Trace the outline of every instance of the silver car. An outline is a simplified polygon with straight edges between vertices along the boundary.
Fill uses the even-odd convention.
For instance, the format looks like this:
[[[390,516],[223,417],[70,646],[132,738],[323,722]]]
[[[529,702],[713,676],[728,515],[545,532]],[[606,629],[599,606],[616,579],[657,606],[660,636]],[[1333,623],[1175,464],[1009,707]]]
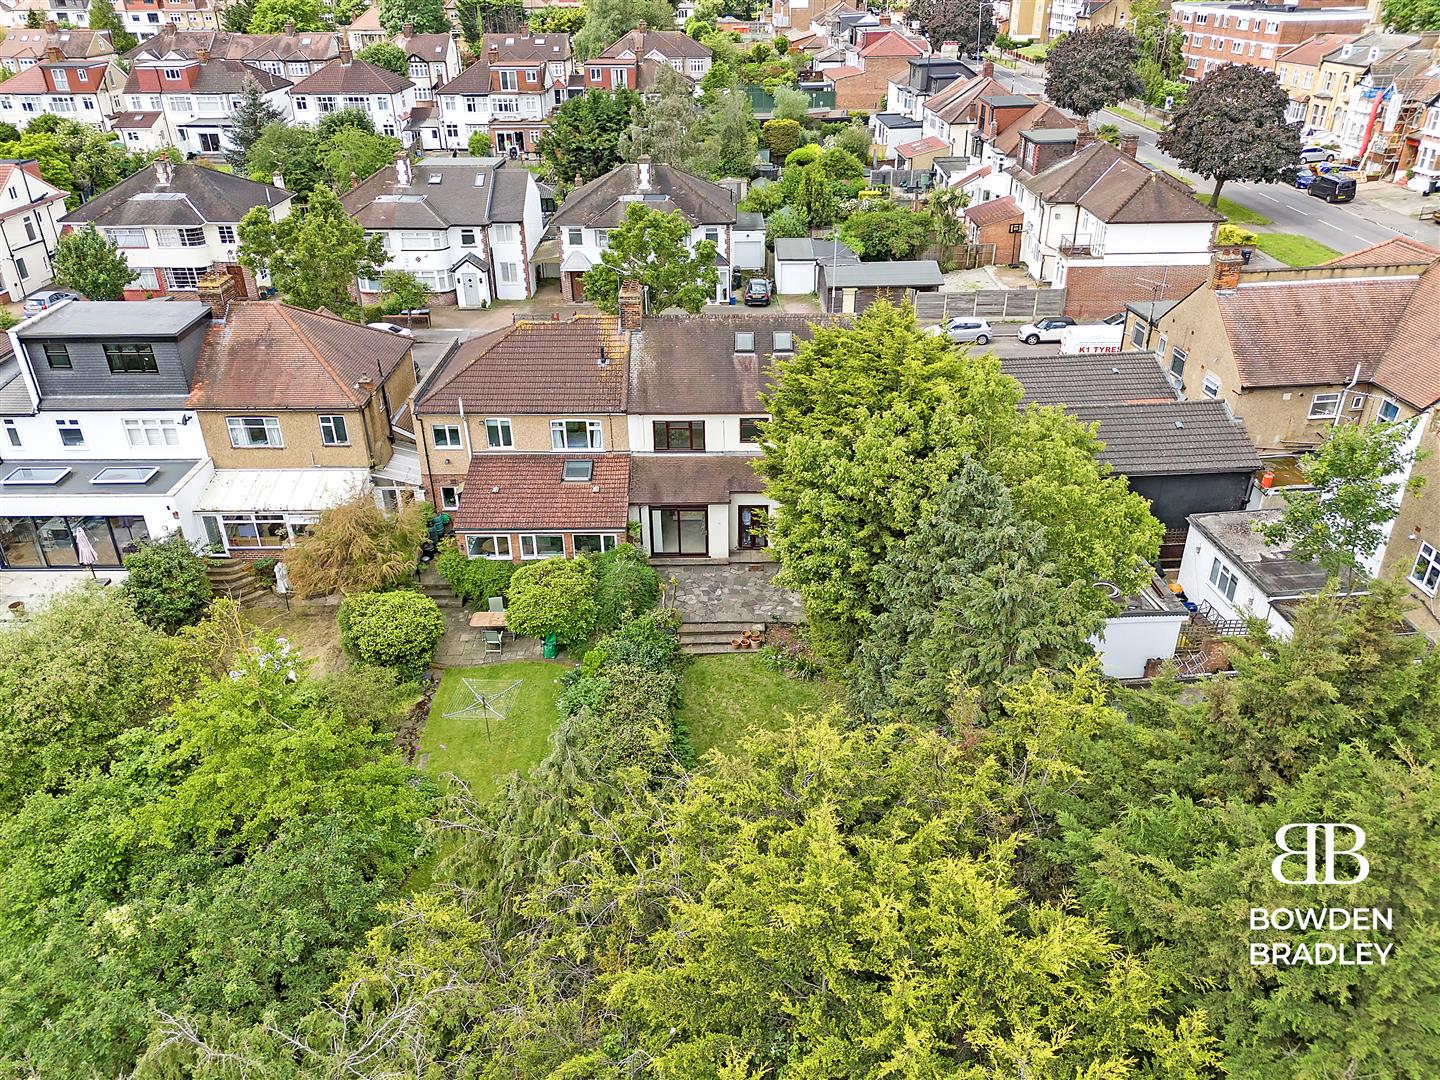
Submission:
[[[994,334],[987,321],[971,317],[956,317],[949,320],[942,326],[933,327],[931,332],[937,334],[943,333],[952,343],[973,343],[986,346],[993,340]]]

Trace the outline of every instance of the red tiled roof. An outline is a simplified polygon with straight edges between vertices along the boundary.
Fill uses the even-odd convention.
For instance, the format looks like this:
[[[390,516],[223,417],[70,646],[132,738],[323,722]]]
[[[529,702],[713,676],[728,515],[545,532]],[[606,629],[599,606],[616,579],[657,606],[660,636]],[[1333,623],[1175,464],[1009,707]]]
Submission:
[[[1418,409],[1426,409],[1440,400],[1440,263],[1436,263],[1424,272],[1396,326],[1393,338],[1374,369],[1372,381]]]
[[[862,70],[857,67],[840,65],[836,67],[822,69],[820,74],[833,82],[863,74]]]
[[[1318,66],[1323,57],[1338,48],[1359,38],[1361,34],[1326,33],[1317,35],[1279,54],[1276,58],[1276,64],[1289,63],[1305,66]]]
[[[1006,222],[1023,216],[1023,212],[1012,195],[999,199],[991,200],[966,208],[963,214],[966,219],[980,227]]]
[[[1416,276],[1397,275],[1380,278],[1351,277],[1307,280],[1242,282],[1235,290],[1215,294],[1243,387],[1284,386],[1349,383],[1359,366],[1379,353],[1417,290]]]
[[[1397,236],[1339,257],[1322,265],[1329,266],[1398,266],[1429,263],[1440,257],[1440,250],[1404,236]]]
[[[628,520],[630,459],[629,454],[581,454],[559,453],[523,454],[475,454],[470,465],[454,524],[458,531],[608,529],[625,530]],[[593,462],[591,481],[567,481],[562,478],[566,460],[586,459]]]
[[[412,81],[391,71],[355,58],[348,64],[337,57],[291,87],[291,94],[338,94],[342,93],[394,95],[414,85]]]
[[[382,383],[410,353],[411,339],[356,324],[344,319],[275,302],[251,302],[231,305],[225,324],[214,327],[205,335],[189,404],[194,408],[229,407],[308,409],[330,407],[353,408],[366,402],[372,393],[355,385],[365,379]]]
[[[912,39],[898,31],[892,30],[871,41],[858,52],[861,57],[905,57],[925,55],[927,49],[925,45]]]
[[[944,140],[934,136],[930,136],[911,142],[903,144],[897,147],[897,154],[904,157],[911,158],[948,148],[949,144]]]
[[[1082,321],[1100,320],[1124,310],[1126,303],[1141,301],[1181,299],[1209,279],[1209,265],[1171,265],[1158,279],[1164,283],[1156,286],[1157,275],[1155,266],[1120,266],[1072,265],[1067,272],[1065,314]]]
[[[591,316],[577,316],[567,321],[524,321],[461,344],[432,384],[425,387],[418,401],[417,412],[458,412],[456,401],[464,401],[465,411],[504,410],[561,415],[568,410],[589,413],[621,413],[625,408],[627,363],[613,320]]]

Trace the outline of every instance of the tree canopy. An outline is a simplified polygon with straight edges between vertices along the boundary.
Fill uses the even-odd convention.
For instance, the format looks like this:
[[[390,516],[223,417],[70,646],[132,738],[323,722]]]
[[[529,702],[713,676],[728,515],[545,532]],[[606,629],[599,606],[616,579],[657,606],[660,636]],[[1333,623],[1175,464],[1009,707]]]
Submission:
[[[693,313],[713,299],[718,283],[715,243],[704,239],[690,248],[691,226],[682,216],[638,203],[630,203],[619,226],[611,231],[600,263],[584,274],[584,297],[605,311],[618,312],[620,285],[627,279],[636,279],[647,289],[650,309],[657,312],[676,306]]]
[[[1159,148],[1175,157],[1184,167],[1214,181],[1209,205],[1216,208],[1224,184],[1232,179],[1265,183],[1288,180],[1295,174],[1301,148],[1298,125],[1285,121],[1290,99],[1273,72],[1249,65],[1225,64],[1208,72],[1191,90],[1159,139]]]
[[[918,18],[927,38],[932,42],[956,41],[965,53],[983,52],[994,42],[997,32],[992,6],[981,0],[923,0],[914,11],[914,16]]]
[[[56,283],[71,289],[90,300],[110,301],[123,299],[124,288],[138,277],[115,242],[100,234],[90,222],[83,227],[72,231],[61,237],[57,244],[52,263]]]
[[[673,28],[675,24],[674,8],[665,0],[587,0],[584,6],[585,20],[583,27],[573,36],[572,45],[577,60],[587,60],[607,48],[626,33],[639,27],[642,22],[655,29]]]
[[[416,33],[429,34],[448,34],[452,28],[442,0],[379,0],[379,16],[382,27],[392,37],[401,33],[406,24],[412,24]]]
[[[256,0],[247,31],[253,34],[268,34],[282,32],[288,23],[293,23],[296,31],[319,31],[325,29],[325,20],[318,0]]]
[[[399,46],[387,41],[382,41],[366,47],[355,54],[357,59],[408,78],[408,59],[404,51]]]
[[[614,92],[591,90],[563,102],[551,115],[539,142],[539,152],[558,183],[568,185],[578,178],[583,182],[594,180],[623,162],[619,146],[621,138],[629,129],[631,118],[643,107],[639,95],[632,90],[623,89]]]
[[[1132,33],[1113,25],[1097,28],[1081,30],[1065,35],[1051,46],[1046,58],[1045,94],[1055,105],[1084,117],[1142,92],[1144,86],[1136,71],[1140,45]]]

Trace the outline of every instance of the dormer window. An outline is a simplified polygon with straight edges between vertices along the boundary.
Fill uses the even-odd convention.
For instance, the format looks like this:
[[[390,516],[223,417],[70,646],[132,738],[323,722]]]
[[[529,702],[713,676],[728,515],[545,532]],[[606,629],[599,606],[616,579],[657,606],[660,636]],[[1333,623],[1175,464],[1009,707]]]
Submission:
[[[182,77],[181,69],[169,68],[165,68],[162,72],[162,77],[168,81],[179,81]]]
[[[148,343],[106,343],[102,346],[110,371],[118,373],[158,373],[158,368],[152,345]]]

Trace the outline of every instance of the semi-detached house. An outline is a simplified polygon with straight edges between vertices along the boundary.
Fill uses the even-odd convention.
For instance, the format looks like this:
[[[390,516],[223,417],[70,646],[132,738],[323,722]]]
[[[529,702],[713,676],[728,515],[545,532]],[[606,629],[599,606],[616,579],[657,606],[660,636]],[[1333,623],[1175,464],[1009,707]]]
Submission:
[[[0,297],[9,302],[18,302],[30,293],[53,282],[51,260],[58,242],[67,193],[47,183],[40,177],[38,163],[32,159],[19,160],[0,160]]]
[[[431,111],[420,129],[421,145],[427,148],[465,149],[474,134],[489,134],[494,153],[507,156],[533,156],[536,152],[548,118],[558,105],[581,90],[573,78],[571,47],[568,35],[485,34],[481,59],[435,89],[436,110]]]
[[[256,86],[266,102],[288,118],[290,80],[239,60],[217,57],[203,47],[188,53],[179,50],[145,51],[136,57],[121,94],[128,111],[116,117],[113,123],[131,150],[150,150],[172,145],[183,152],[215,156],[231,148],[231,115],[240,105],[248,86]]]
[[[125,81],[125,75],[112,56],[67,59],[58,45],[50,45],[46,57],[0,84],[0,120],[22,128],[41,114],[50,113],[101,128],[106,126],[108,116],[116,111],[119,92]]]
[[[415,275],[434,295],[434,302],[474,309],[499,299],[525,299],[534,295],[537,271],[532,258],[544,232],[539,189],[532,173],[521,165],[494,158],[425,157],[414,162],[403,152],[394,161],[342,196],[342,205],[352,218],[383,241],[388,255],[383,269],[405,270]],[[381,291],[380,281],[360,280],[362,301],[373,302]]]
[[[290,91],[291,107],[295,122],[314,127],[327,114],[346,109],[359,109],[370,118],[376,131],[384,135],[398,138],[407,146],[414,140],[414,133],[408,126],[415,101],[415,88],[411,80],[388,70],[354,58],[347,43],[342,43],[339,56],[293,86]]]

